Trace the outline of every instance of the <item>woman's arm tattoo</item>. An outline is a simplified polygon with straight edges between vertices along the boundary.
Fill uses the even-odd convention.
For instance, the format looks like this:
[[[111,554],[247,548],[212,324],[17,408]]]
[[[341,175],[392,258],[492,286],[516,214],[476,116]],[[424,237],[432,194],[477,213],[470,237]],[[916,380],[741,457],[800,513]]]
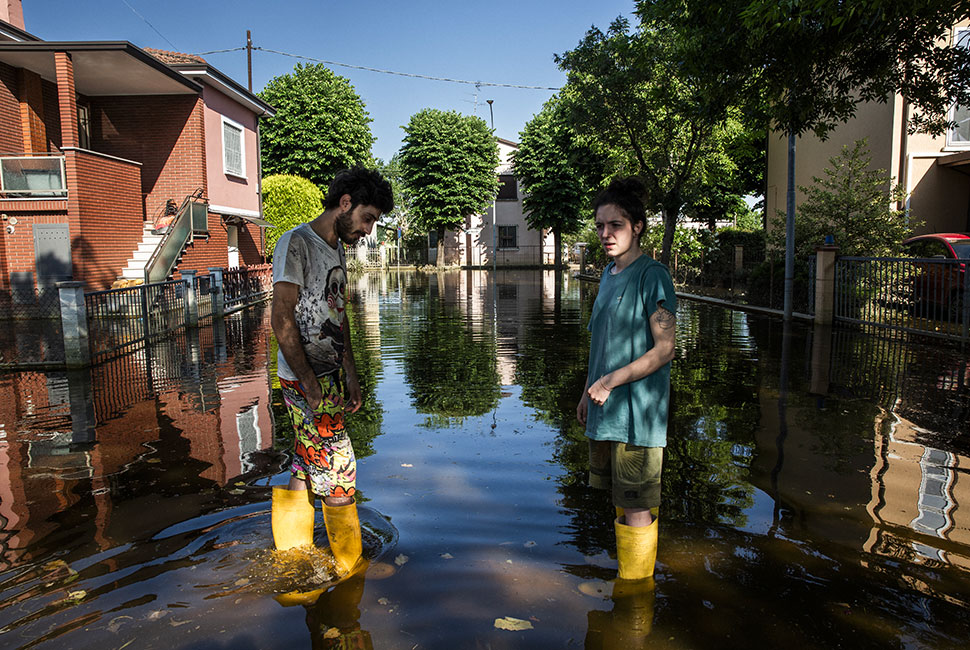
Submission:
[[[654,313],[651,318],[656,321],[659,326],[664,329],[668,329],[674,327],[676,323],[676,318],[675,314],[659,305],[657,309]]]

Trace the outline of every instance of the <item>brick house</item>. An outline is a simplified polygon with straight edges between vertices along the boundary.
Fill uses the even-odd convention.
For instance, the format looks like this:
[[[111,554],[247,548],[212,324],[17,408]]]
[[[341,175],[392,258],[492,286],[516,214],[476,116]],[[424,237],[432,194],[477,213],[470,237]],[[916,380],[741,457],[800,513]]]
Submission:
[[[177,253],[171,273],[177,277],[180,268],[206,273],[208,268],[264,263],[258,144],[258,119],[273,114],[273,108],[198,57],[139,48],[127,42],[47,42],[22,31],[24,26],[0,21],[0,270],[0,291],[26,291],[67,279],[82,280],[88,290],[105,289],[121,277],[144,278],[144,259],[158,242],[148,234],[169,205],[179,206],[189,197],[196,196],[192,237]]]

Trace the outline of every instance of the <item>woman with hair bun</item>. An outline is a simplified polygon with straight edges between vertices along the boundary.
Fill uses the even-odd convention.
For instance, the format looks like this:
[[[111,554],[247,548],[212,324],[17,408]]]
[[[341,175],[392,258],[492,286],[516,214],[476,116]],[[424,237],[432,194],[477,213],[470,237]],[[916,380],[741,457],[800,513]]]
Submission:
[[[585,426],[589,444],[590,466],[589,485],[594,488],[610,490],[617,515],[615,522],[619,579],[640,581],[653,575],[657,549],[658,529],[656,514],[660,504],[660,480],[666,436],[670,381],[670,365],[675,350],[676,296],[668,268],[642,253],[639,243],[646,227],[642,185],[634,178],[614,180],[594,201],[596,231],[610,262],[604,270],[588,326],[591,336],[587,383],[577,409],[577,418]]]

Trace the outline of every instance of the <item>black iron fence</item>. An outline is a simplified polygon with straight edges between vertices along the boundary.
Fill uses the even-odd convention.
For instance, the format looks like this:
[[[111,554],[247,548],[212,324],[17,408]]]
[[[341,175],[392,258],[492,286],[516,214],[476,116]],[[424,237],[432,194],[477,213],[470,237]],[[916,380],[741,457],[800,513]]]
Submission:
[[[25,291],[0,292],[0,319],[8,321],[0,330],[0,368],[51,367],[77,367],[102,363],[109,359],[140,349],[150,342],[158,347],[163,339],[175,337],[180,331],[187,330],[189,336],[197,336],[196,327],[203,319],[215,319],[266,299],[272,292],[272,266],[268,264],[225,272],[217,268],[209,269],[207,276],[184,270],[183,279],[86,293],[81,282],[62,282],[55,288],[27,296]]]
[[[839,257],[836,263],[834,316],[836,320],[915,332],[941,337],[967,339],[970,325],[970,283],[966,283],[966,262],[935,258],[881,258]]]
[[[145,340],[163,335],[184,325],[186,321],[186,284],[182,279],[158,283],[94,292],[85,294],[85,302],[91,358],[98,361],[142,345]]]
[[[0,292],[0,365],[8,365],[16,361],[23,366],[43,366],[61,361],[64,357],[63,331],[60,316],[60,302],[58,290],[54,287],[36,289],[32,287],[16,287],[11,291]]]
[[[223,273],[223,290],[225,298],[225,306],[227,313],[240,309],[247,305],[267,298],[272,293],[272,264],[264,264],[240,268],[230,269]]]
[[[213,316],[213,298],[216,293],[212,275],[203,275],[194,277],[195,293],[199,319],[207,318]]]

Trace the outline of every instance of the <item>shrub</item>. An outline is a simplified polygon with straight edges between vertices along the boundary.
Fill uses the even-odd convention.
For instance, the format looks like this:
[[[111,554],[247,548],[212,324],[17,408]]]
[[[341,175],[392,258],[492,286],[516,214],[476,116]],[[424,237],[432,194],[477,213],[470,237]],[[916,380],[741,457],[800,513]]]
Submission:
[[[871,160],[866,139],[855,141],[853,148],[844,145],[839,155],[829,159],[830,167],[824,170],[824,177],[813,177],[813,185],[809,187],[798,186],[805,196],[797,211],[795,222],[795,252],[797,260],[814,254],[816,247],[822,244],[826,235],[832,235],[841,255],[852,256],[888,256],[900,253],[902,241],[910,235],[915,223],[907,221],[904,211],[891,209],[891,205],[903,199],[905,194],[899,186],[892,187],[891,180],[886,170],[870,170]],[[780,210],[772,223],[770,239],[773,247],[783,251],[785,247],[785,215]]]
[[[695,281],[700,272],[703,255],[703,246],[697,230],[681,226],[676,226],[670,254],[670,270],[674,280],[680,282]],[[664,226],[662,222],[649,224],[640,243],[642,248],[646,253],[659,258],[662,247],[664,231]]]
[[[777,256],[764,260],[751,270],[747,281],[746,299],[749,304],[780,309],[784,307],[784,287],[785,265],[783,256]],[[796,258],[793,285],[793,310],[800,312],[810,311],[809,298],[809,274],[807,258]]]
[[[322,211],[323,192],[309,180],[293,175],[278,174],[265,177],[262,182],[263,213],[266,220],[273,224],[274,228],[268,228],[266,234],[266,256],[271,257],[280,236],[293,227],[311,220],[318,216]]]
[[[347,261],[347,273],[354,275],[360,275],[365,271],[365,267],[363,262],[360,258],[356,256],[351,256]]]

